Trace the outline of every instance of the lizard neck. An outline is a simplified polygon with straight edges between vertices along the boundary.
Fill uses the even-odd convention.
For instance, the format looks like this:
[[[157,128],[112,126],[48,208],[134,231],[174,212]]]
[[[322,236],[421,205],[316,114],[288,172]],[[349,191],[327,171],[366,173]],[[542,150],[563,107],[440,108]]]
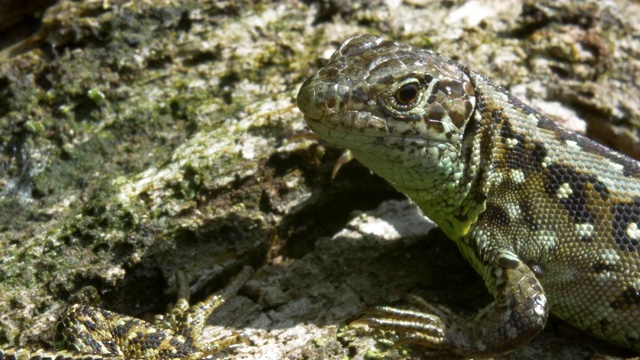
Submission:
[[[462,141],[457,153],[457,160],[453,168],[458,169],[452,173],[448,182],[436,184],[442,190],[436,191],[435,186],[429,191],[419,191],[418,194],[413,194],[411,189],[398,187],[396,188],[411,197],[425,215],[435,222],[455,242],[468,233],[472,225],[477,221],[478,217],[486,208],[487,190],[490,176],[482,169],[487,169],[487,148],[490,142],[490,128],[483,123],[484,120],[481,111],[477,111],[467,125]],[[419,196],[429,192],[432,196]]]
[[[365,151],[351,150],[353,155],[364,165],[391,183],[396,189],[409,197],[421,210],[424,214],[437,224],[451,239],[456,240],[467,234],[471,226],[485,208],[485,198],[476,189],[482,188],[481,163],[482,134],[479,122],[481,118],[478,113],[477,118],[471,121],[462,142],[456,145],[449,143],[441,143],[421,151],[431,153],[423,157],[418,156],[406,157],[401,161],[385,158],[389,152],[382,153],[370,148]],[[437,156],[440,160],[435,166],[432,162],[423,162],[423,158],[433,158]]]

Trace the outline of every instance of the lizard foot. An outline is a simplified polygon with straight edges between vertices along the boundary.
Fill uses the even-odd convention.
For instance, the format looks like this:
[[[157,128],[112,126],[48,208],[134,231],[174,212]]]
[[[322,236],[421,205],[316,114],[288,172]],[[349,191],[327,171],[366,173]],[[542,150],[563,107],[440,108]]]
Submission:
[[[418,345],[433,349],[442,349],[447,347],[447,342],[453,341],[449,337],[451,333],[451,329],[460,328],[460,324],[464,323],[464,319],[447,308],[429,303],[420,297],[409,294],[402,294],[403,299],[416,309],[406,309],[387,306],[378,306],[363,311],[350,325],[355,326],[365,325],[376,329],[395,332],[400,338],[394,343],[394,347],[406,344]]]

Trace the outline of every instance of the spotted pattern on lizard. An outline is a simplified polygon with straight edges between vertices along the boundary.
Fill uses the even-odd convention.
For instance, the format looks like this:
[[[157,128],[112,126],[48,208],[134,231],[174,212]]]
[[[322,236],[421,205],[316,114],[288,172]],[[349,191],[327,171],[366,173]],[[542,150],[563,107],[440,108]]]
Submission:
[[[325,66],[303,84],[296,101],[310,128],[322,138],[348,149],[354,157],[406,195],[457,244],[463,255],[482,276],[495,301],[467,320],[462,320],[437,306],[413,299],[419,310],[380,307],[367,311],[356,323],[399,332],[401,342],[417,343],[437,351],[465,356],[484,357],[508,352],[526,343],[544,328],[549,313],[577,327],[620,346],[640,351],[640,166],[637,162],[566,129],[525,104],[487,78],[436,53],[369,35],[352,37],[341,45]]]
[[[186,281],[181,273],[177,274],[178,300],[173,309],[165,316],[158,316],[154,325],[143,320],[85,305],[72,305],[64,313],[54,329],[54,344],[59,351],[32,350],[9,347],[0,350],[0,360],[131,360],[167,360],[171,359],[200,360],[242,340],[238,335],[232,335],[206,344],[200,339],[206,321],[215,309],[222,305],[227,299],[234,295],[253,274],[251,267],[245,267],[223,290],[190,307],[188,303],[189,292]]]

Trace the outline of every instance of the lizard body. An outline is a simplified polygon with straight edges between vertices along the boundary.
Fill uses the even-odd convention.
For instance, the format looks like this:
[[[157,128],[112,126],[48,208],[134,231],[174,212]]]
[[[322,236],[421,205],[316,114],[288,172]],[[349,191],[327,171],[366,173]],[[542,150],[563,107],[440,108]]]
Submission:
[[[165,316],[158,317],[154,324],[132,317],[85,305],[76,304],[69,307],[61,317],[54,330],[54,343],[58,351],[31,350],[11,347],[0,350],[0,360],[159,360],[181,359],[186,360],[200,360],[242,340],[236,334],[213,342],[204,343],[201,338],[205,322],[216,308],[237,292],[253,273],[251,267],[245,267],[225,288],[199,303],[189,306],[188,299],[189,294],[184,276],[177,275],[178,293],[178,300],[172,310]]]
[[[482,276],[495,301],[465,322],[421,300],[418,311],[379,307],[368,312],[356,322],[401,333],[400,340],[463,356],[485,357],[510,351],[527,342],[543,328],[550,313],[575,326],[618,345],[640,351],[640,165],[635,161],[568,130],[526,105],[482,75],[430,51],[368,35],[361,35],[345,41],[325,66],[304,83],[298,95],[297,103],[311,129],[325,140],[347,148],[355,158],[404,193],[458,245],[463,255]]]

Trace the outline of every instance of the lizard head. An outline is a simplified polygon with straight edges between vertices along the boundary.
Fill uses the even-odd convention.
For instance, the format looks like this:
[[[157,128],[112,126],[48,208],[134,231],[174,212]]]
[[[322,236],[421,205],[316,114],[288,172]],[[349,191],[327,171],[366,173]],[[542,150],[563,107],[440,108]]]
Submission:
[[[311,129],[325,140],[349,149],[356,159],[406,193],[408,189],[419,191],[441,191],[453,181],[459,180],[463,165],[460,156],[463,133],[475,106],[474,89],[470,79],[460,66],[431,51],[416,48],[370,35],[360,35],[346,40],[332,56],[327,64],[303,84],[297,98],[297,103]]]

